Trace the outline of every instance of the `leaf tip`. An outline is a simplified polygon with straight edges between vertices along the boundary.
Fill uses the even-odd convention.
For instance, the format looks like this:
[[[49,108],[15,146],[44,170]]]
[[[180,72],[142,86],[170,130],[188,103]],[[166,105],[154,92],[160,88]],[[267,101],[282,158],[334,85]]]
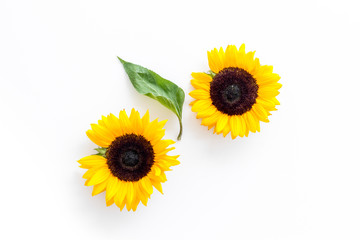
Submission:
[[[126,61],[125,61],[118,56],[117,57],[122,64],[126,63]]]

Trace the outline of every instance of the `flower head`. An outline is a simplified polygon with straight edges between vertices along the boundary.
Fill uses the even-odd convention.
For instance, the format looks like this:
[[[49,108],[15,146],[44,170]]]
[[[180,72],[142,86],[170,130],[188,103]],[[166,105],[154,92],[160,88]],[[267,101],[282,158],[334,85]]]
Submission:
[[[207,126],[209,130],[214,126],[214,132],[218,134],[222,133],[224,137],[230,132],[232,138],[248,136],[249,132],[253,132],[260,131],[260,121],[269,122],[268,117],[271,111],[278,110],[274,107],[280,104],[276,98],[282,85],[278,82],[281,77],[277,74],[273,73],[273,67],[266,65],[260,65],[259,59],[254,57],[255,52],[245,52],[245,46],[243,43],[238,50],[234,45],[229,45],[225,51],[221,48],[208,52],[208,58],[210,70],[209,73],[192,73],[192,78],[191,83],[195,89],[188,94],[196,100],[191,103],[193,112],[197,112],[197,118],[202,118],[201,124]]]
[[[88,169],[83,178],[87,179],[85,183],[86,186],[93,186],[93,195],[106,191],[106,203],[108,207],[114,203],[122,210],[126,204],[127,211],[131,209],[135,211],[140,201],[146,206],[154,187],[162,193],[162,188],[161,183],[166,181],[165,171],[169,171],[171,166],[179,165],[178,156],[168,156],[167,153],[175,148],[174,147],[168,148],[175,141],[169,140],[162,140],[165,133],[164,126],[166,121],[159,122],[155,120],[150,123],[148,110],[141,119],[138,111],[132,110],[129,118],[125,111],[120,111],[119,118],[111,114],[98,121],[98,124],[91,124],[91,129],[86,132],[87,136],[96,144],[101,147],[96,149],[99,153],[96,155],[91,155],[83,158],[78,161],[82,168]]]

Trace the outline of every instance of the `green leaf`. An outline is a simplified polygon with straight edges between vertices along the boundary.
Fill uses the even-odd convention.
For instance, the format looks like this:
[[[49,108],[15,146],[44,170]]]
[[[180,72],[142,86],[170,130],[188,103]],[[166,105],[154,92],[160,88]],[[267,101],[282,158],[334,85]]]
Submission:
[[[163,78],[154,72],[148,69],[138,65],[125,61],[118,57],[130,79],[135,89],[140,93],[156,100],[169,109],[175,113],[178,118],[180,126],[180,131],[177,139],[180,140],[182,133],[182,111],[184,100],[185,95],[182,89],[172,82]]]

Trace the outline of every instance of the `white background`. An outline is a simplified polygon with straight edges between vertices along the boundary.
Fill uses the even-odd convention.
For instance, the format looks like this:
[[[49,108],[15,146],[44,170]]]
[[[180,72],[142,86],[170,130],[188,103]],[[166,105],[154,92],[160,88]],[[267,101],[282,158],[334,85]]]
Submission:
[[[298,239],[360,239],[359,146],[359,90],[360,18],[356,1],[114,1],[48,1],[31,1],[1,0],[0,5],[0,120],[1,158],[0,239],[243,239],[247,240]],[[154,101],[137,93],[133,88],[116,56],[149,68],[182,87],[186,93],[183,115],[184,132],[182,141],[176,143],[174,154],[180,154],[181,164],[168,173],[168,180],[163,186],[165,194],[154,192],[147,207],[140,205],[136,212],[119,211],[116,206],[106,207],[104,194],[91,197],[92,187],[84,187],[83,171],[76,160],[94,153],[95,145],[86,137],[85,131],[103,115],[134,107],[144,114],[148,108],[152,118],[168,119],[166,137],[175,140],[178,130],[178,123],[175,115]],[[261,125],[261,132],[235,140],[212,134],[190,110],[191,72],[208,71],[206,51],[217,47],[245,43],[247,50],[255,50],[262,64],[274,65],[274,71],[280,75],[282,85],[279,110],[270,117],[270,123]]]

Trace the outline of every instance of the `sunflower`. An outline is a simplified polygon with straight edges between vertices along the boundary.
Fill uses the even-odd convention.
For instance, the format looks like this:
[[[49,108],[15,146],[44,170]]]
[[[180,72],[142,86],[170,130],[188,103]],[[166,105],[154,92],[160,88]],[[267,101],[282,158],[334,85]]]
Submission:
[[[107,196],[105,196],[107,207],[115,203],[122,210],[126,204],[127,211],[131,210],[135,211],[140,201],[146,206],[154,187],[163,194],[161,184],[167,180],[164,172],[170,170],[170,166],[179,165],[178,156],[168,156],[167,153],[176,148],[168,146],[175,143],[173,140],[162,140],[165,133],[164,126],[167,120],[159,122],[155,120],[150,123],[148,110],[141,119],[138,111],[132,110],[129,118],[125,111],[120,111],[119,118],[111,114],[98,121],[98,124],[91,124],[91,129],[86,132],[87,136],[96,144],[101,147],[96,149],[99,153],[96,155],[91,155],[83,158],[78,161],[82,168],[89,169],[82,177],[86,179],[85,186],[94,186],[92,194],[93,196],[105,191]]]
[[[271,111],[278,110],[274,107],[280,104],[276,98],[282,85],[278,82],[281,77],[277,74],[273,73],[273,67],[266,65],[260,65],[259,59],[254,57],[255,52],[245,52],[245,46],[243,43],[238,50],[235,45],[229,45],[225,51],[221,48],[208,52],[208,58],[209,66],[211,70],[207,73],[192,73],[191,85],[196,89],[188,94],[196,100],[190,103],[193,112],[197,112],[197,118],[202,118],[201,124],[207,126],[209,130],[214,126],[214,132],[218,134],[223,133],[224,138],[230,131],[232,138],[248,136],[250,130],[252,132],[260,131],[260,121],[269,122],[268,117]]]

